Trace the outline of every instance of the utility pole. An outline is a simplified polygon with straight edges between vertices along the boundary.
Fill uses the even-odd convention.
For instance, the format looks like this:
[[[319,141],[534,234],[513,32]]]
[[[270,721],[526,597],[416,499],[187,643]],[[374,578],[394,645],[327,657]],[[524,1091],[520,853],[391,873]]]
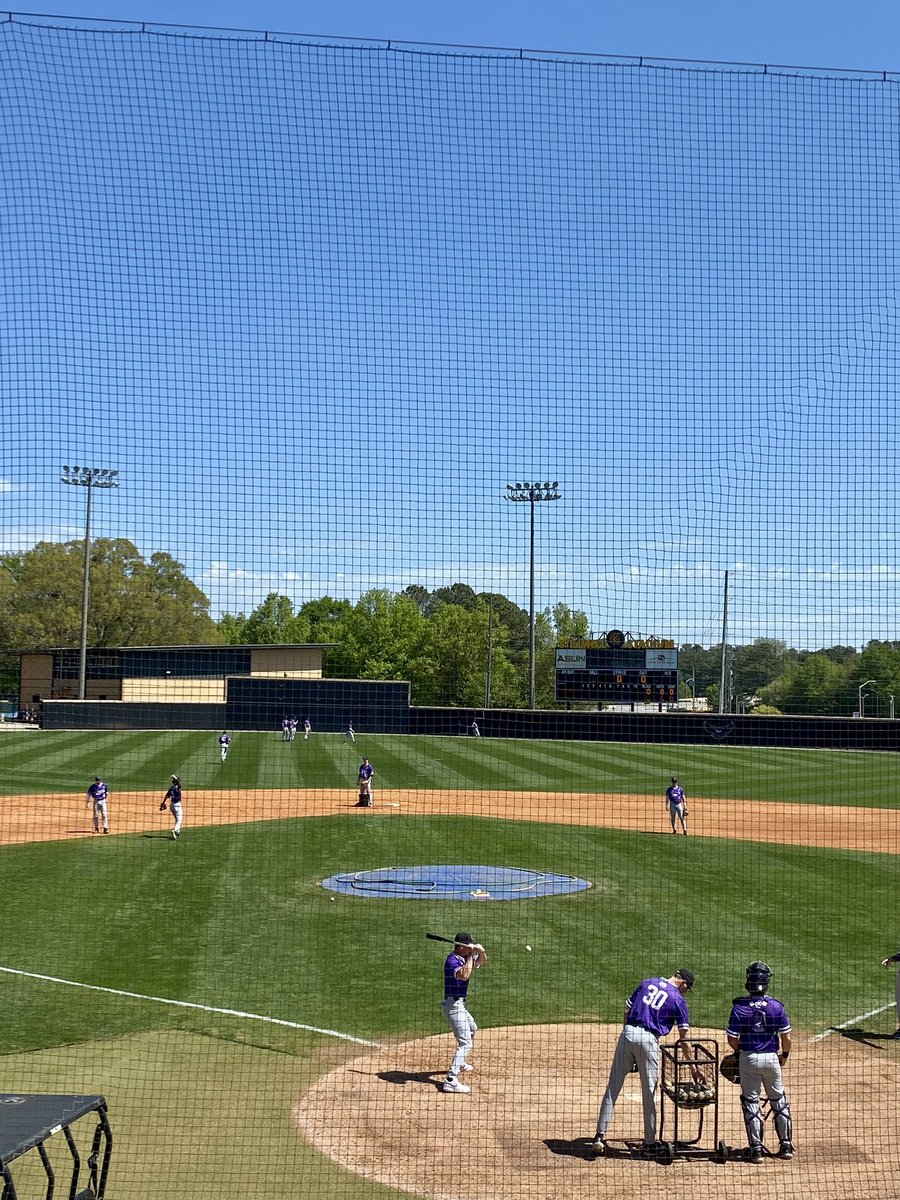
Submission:
[[[540,502],[555,501],[561,498],[558,488],[558,483],[518,482],[514,484],[507,484],[506,499],[513,502],[530,504],[530,593],[529,616],[529,708],[534,711],[535,705],[535,505]]]
[[[59,482],[69,485],[86,487],[86,507],[83,576],[81,628],[79,664],[78,700],[86,699],[86,678],[87,638],[89,603],[90,558],[90,531],[92,507],[92,496],[94,488],[111,489],[119,486],[118,472],[92,467],[72,467],[65,465]]]

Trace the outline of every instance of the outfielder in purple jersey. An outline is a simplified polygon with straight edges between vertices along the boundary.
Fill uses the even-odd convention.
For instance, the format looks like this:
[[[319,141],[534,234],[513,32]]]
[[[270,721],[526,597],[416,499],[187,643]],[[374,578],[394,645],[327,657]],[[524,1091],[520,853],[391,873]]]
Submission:
[[[444,998],[441,1006],[443,1015],[450,1025],[456,1039],[456,1050],[446,1077],[441,1087],[444,1092],[470,1093],[470,1087],[459,1080],[459,1073],[474,1070],[467,1058],[472,1049],[478,1026],[467,1007],[467,993],[472,972],[485,964],[488,959],[483,947],[475,941],[469,932],[458,932],[455,936],[455,946],[444,962]]]
[[[654,1151],[657,1144],[657,1111],[655,1095],[659,1073],[659,1041],[677,1024],[680,1038],[689,1030],[689,1016],[684,994],[692,988],[694,981],[693,972],[680,967],[672,977],[651,977],[643,980],[633,992],[626,1004],[624,1026],[617,1043],[606,1091],[601,1104],[593,1148],[596,1155],[606,1153],[606,1133],[612,1118],[615,1105],[627,1075],[636,1067],[641,1079],[645,1150]]]
[[[772,970],[765,962],[753,962],[746,968],[746,995],[734,998],[726,1032],[729,1045],[739,1056],[742,1112],[748,1139],[750,1161],[757,1164],[764,1159],[764,1124],[760,1111],[760,1096],[763,1085],[769,1099],[775,1127],[780,1143],[779,1158],[790,1159],[794,1156],[791,1109],[783,1088],[782,1067],[789,1057],[791,1046],[791,1027],[789,1018],[782,1002],[766,994]]]
[[[676,817],[680,822],[683,834],[687,836],[686,819],[688,813],[685,793],[676,776],[671,776],[671,784],[666,791],[665,803],[669,812],[673,834],[677,833],[676,826]]]

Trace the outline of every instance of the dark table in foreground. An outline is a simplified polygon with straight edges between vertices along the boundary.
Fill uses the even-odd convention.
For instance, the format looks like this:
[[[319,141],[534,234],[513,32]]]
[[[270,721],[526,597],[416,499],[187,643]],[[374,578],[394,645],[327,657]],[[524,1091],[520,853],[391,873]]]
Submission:
[[[0,1173],[4,1182],[0,1200],[17,1200],[18,1195],[9,1165],[33,1149],[38,1153],[47,1178],[46,1200],[52,1200],[56,1192],[57,1179],[47,1148],[47,1141],[61,1133],[67,1146],[72,1175],[61,1194],[69,1200],[103,1200],[112,1146],[112,1135],[107,1116],[105,1098],[101,1095],[73,1095],[0,1093]],[[82,1160],[71,1125],[92,1113],[96,1114],[97,1120],[91,1131],[91,1147],[87,1160],[89,1183],[84,1190],[78,1191]]]

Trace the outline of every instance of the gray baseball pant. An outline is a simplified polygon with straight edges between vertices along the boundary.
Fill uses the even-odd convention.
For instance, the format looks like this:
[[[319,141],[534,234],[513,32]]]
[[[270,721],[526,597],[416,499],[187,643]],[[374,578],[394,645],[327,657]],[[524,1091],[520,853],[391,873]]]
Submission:
[[[449,998],[442,1001],[441,1010],[452,1029],[457,1041],[457,1048],[447,1075],[448,1080],[456,1079],[473,1046],[474,1038],[478,1028],[474,1018],[468,1010],[465,1001],[461,998],[454,999]]]
[[[636,1063],[641,1081],[644,1128],[644,1143],[649,1144],[655,1142],[657,1135],[657,1109],[655,1095],[659,1074],[659,1042],[656,1036],[642,1027],[626,1025],[619,1037],[610,1072],[608,1084],[602,1101],[597,1124],[597,1136],[605,1136],[612,1118],[614,1107],[626,1078]]]
[[[760,1111],[761,1090],[764,1085],[772,1110],[776,1132],[780,1143],[792,1142],[792,1120],[790,1108],[783,1086],[781,1066],[776,1052],[756,1053],[741,1051],[739,1059],[742,1111],[750,1149],[763,1146],[764,1125]]]

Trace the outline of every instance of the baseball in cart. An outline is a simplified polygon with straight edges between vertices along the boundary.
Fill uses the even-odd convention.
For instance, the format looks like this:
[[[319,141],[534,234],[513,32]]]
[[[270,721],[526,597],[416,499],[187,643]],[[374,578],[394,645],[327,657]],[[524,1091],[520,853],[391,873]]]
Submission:
[[[723,1163],[729,1160],[730,1150],[725,1141],[719,1139],[719,1045],[715,1039],[684,1038],[671,1045],[661,1045],[661,1093],[658,1160],[668,1164],[679,1158],[701,1157]]]

